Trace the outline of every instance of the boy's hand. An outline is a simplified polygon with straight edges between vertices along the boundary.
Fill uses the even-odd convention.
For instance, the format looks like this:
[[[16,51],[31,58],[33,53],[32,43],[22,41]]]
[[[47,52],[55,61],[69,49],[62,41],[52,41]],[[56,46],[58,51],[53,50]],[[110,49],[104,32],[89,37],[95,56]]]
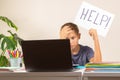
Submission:
[[[97,39],[97,33],[96,29],[91,28],[89,31],[90,36],[94,39],[93,40]]]
[[[60,32],[60,38],[63,39],[67,39],[70,32],[71,34],[72,30],[69,26],[65,26],[65,28],[64,26]]]

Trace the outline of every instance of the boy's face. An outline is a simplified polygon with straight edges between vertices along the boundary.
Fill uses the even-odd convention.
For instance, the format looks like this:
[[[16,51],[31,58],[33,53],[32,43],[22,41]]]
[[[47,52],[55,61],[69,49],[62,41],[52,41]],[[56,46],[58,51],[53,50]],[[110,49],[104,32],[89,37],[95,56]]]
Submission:
[[[71,50],[74,50],[78,45],[80,37],[80,36],[79,32],[78,34],[76,33],[72,30],[67,37],[69,39],[70,39]]]

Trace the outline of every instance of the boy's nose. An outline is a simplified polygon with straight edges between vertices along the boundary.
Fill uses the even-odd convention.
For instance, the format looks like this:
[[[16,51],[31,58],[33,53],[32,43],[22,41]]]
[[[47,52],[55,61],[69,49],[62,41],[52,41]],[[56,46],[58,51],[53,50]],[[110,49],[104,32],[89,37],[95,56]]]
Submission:
[[[74,44],[73,43],[72,39],[71,41],[70,39],[70,45]]]

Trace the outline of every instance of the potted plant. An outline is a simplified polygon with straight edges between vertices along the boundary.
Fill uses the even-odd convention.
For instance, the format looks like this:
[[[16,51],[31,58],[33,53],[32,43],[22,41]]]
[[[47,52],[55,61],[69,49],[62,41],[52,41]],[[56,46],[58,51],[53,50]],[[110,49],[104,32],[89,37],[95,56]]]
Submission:
[[[19,36],[15,33],[14,33],[10,30],[8,30],[8,33],[10,33],[9,37],[8,35],[3,35],[5,34],[0,33],[0,48],[2,51],[0,54],[0,67],[5,67],[9,66],[9,61],[6,57],[5,54],[6,50],[15,50],[16,49],[18,44],[20,44],[20,42],[22,39],[18,37]],[[2,16],[0,16],[0,20],[1,20],[6,23],[7,23],[7,24],[10,28],[14,28],[17,32],[18,28],[11,20],[6,17]]]

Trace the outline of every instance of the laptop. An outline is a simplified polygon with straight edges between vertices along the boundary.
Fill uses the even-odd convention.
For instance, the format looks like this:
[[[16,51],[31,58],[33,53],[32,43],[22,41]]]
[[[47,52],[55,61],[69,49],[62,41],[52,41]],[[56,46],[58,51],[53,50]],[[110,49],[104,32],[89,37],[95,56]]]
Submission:
[[[31,72],[49,72],[50,70],[50,72],[54,71],[52,72],[59,71],[71,71],[73,69],[72,65],[71,52],[70,45],[70,41],[67,39],[51,39],[49,40],[26,40],[21,42],[22,46],[22,48],[24,60],[26,71]]]

